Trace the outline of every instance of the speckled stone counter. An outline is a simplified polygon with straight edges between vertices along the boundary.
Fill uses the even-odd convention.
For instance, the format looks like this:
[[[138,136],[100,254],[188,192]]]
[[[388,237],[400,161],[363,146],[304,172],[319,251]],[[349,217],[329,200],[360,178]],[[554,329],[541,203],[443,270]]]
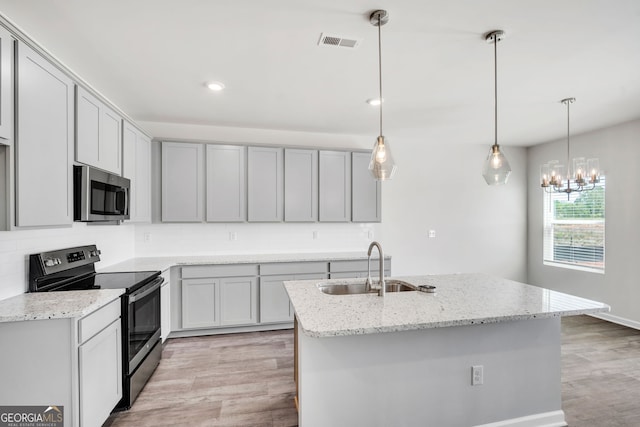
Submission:
[[[103,268],[97,267],[99,272],[132,271],[140,271],[157,270],[164,271],[173,266],[180,265],[234,264],[249,264],[291,262],[355,260],[362,259],[367,260],[367,255],[365,250],[360,252],[340,252],[318,253],[286,253],[219,255],[181,256],[146,257],[137,257]],[[385,256],[385,259],[390,259],[390,256]],[[377,262],[377,258],[371,258],[374,260]]]
[[[296,313],[300,329],[309,337],[326,337],[365,334],[503,322],[527,319],[557,317],[610,311],[606,304],[526,284],[482,274],[455,274],[446,275],[406,277],[398,278],[415,285],[436,285],[436,293],[432,294],[413,291],[393,293],[388,293],[384,299],[374,294],[346,295],[330,295],[320,292],[316,285],[318,281],[293,281],[284,284]],[[327,280],[332,283],[348,283],[349,280]]]
[[[55,292],[25,293],[0,301],[0,322],[8,322],[64,318],[80,318],[106,305],[119,297],[125,291],[121,289],[106,289],[104,290],[87,290]]]

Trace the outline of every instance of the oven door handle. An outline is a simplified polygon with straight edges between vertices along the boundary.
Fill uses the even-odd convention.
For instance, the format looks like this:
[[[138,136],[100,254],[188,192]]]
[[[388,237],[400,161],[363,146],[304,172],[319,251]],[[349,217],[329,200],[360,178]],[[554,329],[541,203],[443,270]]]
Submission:
[[[153,280],[150,284],[143,288],[137,291],[129,296],[129,302],[134,302],[145,297],[151,293],[159,289],[164,281],[164,277],[160,276]]]

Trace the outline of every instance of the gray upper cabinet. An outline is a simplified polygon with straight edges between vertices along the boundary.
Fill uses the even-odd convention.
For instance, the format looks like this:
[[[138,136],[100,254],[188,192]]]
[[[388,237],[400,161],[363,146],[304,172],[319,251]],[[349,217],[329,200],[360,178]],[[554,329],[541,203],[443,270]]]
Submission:
[[[248,147],[248,181],[247,185],[248,197],[248,222],[279,222],[283,220],[283,149],[267,147]]]
[[[206,209],[206,221],[211,222],[241,222],[246,220],[246,147],[242,146],[218,145],[209,144],[206,149],[206,190],[207,194]]]
[[[284,219],[288,222],[315,222],[318,218],[318,150],[294,149],[285,149],[284,198],[285,205],[284,210]]]
[[[351,220],[351,153],[342,151],[319,151],[319,220],[322,222],[347,222]]]
[[[14,39],[8,31],[0,25],[0,138],[6,140],[13,140],[13,49]]]
[[[17,82],[16,93],[17,101],[16,122],[17,126],[16,155],[16,226],[43,226],[70,225],[73,219],[72,208],[72,175],[74,131],[74,85],[71,79],[34,50],[20,42],[17,46]]]
[[[354,152],[352,155],[352,222],[381,222],[381,187],[380,182],[374,179],[369,172],[368,167],[371,155],[369,152]]]
[[[162,222],[202,222],[204,217],[204,183],[205,179],[204,170],[204,145],[195,143],[184,143],[162,142],[162,169],[161,173],[162,189]]]
[[[120,175],[122,171],[121,157],[122,153],[122,134],[121,130],[122,122],[121,116],[83,88],[77,85],[76,90],[76,161],[89,165]]]
[[[151,140],[128,121],[123,122],[123,176],[131,180],[131,192],[130,221],[135,222],[151,222]]]

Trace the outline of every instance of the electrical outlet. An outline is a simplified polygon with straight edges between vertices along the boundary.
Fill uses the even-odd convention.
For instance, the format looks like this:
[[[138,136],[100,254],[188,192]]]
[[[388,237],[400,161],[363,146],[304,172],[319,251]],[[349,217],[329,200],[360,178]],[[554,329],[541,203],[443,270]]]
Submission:
[[[476,365],[471,367],[472,374],[471,386],[482,385],[483,383],[483,366],[481,365]]]
[[[151,242],[151,233],[149,232],[144,232],[143,235],[143,241],[146,242]]]
[[[368,233],[368,240],[372,240],[374,238],[374,234],[372,230],[369,230]]]
[[[318,231],[316,231],[314,230],[312,234],[313,240],[317,240],[318,238]]]
[[[435,238],[436,236],[436,230],[430,229],[432,230],[428,230],[428,237],[431,238]]]
[[[235,232],[229,232],[229,240],[232,241],[236,241],[237,239],[237,233]]]

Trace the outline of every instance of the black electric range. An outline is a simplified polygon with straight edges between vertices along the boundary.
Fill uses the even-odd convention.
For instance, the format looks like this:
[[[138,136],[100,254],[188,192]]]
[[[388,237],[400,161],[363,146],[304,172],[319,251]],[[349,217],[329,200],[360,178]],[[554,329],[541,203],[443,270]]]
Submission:
[[[94,244],[33,254],[29,258],[29,292],[75,291],[105,289],[125,289],[121,299],[121,314],[123,377],[123,397],[116,409],[125,409],[129,408],[159,363],[161,352],[160,334],[161,336],[160,288],[164,281],[160,271],[149,271],[96,273],[94,264],[99,261],[101,253]]]

